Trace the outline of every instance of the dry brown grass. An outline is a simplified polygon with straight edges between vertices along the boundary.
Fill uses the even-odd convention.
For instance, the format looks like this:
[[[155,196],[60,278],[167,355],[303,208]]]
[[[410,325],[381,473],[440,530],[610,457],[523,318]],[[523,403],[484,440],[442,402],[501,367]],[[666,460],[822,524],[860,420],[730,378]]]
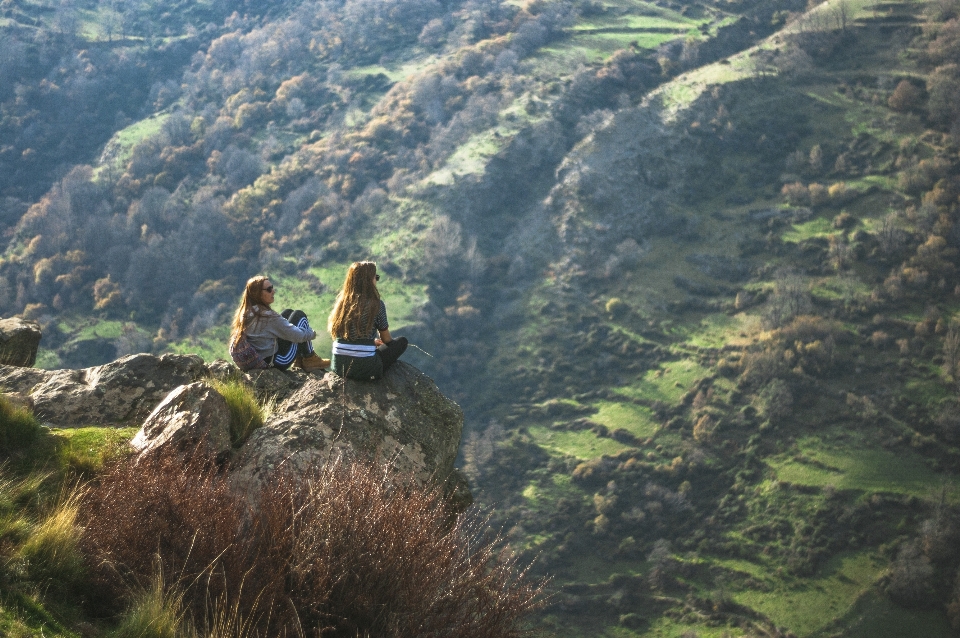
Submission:
[[[504,637],[526,635],[525,618],[543,603],[543,584],[532,581],[477,516],[452,517],[438,488],[421,488],[383,465],[355,462],[332,462],[302,475],[282,474],[273,477],[252,499],[260,505],[251,510],[243,495],[232,493],[217,467],[198,458],[187,462],[171,457],[138,464],[122,461],[106,472],[87,498],[81,512],[85,529],[83,544],[96,579],[102,611],[111,611],[128,596],[132,583],[147,583],[157,568],[184,588],[195,626],[211,625],[211,611],[205,601],[228,600],[237,605],[236,616],[247,619],[247,635],[292,636],[449,636]]]

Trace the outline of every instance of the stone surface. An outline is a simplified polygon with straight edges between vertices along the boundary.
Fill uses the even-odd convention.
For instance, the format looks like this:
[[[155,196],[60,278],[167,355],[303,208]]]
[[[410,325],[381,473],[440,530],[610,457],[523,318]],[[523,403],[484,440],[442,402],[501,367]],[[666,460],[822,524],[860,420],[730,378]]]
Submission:
[[[287,398],[306,383],[309,379],[326,374],[321,371],[307,372],[293,367],[285,371],[274,368],[242,372],[231,362],[221,359],[217,359],[207,365],[209,376],[222,380],[233,378],[242,378],[253,388],[259,399],[281,402]]]
[[[163,450],[175,449],[188,452],[196,451],[226,460],[231,453],[230,414],[226,401],[218,392],[203,382],[196,382],[180,386],[168,394],[147,418],[131,444],[141,457]]]
[[[254,432],[241,449],[232,469],[235,482],[248,486],[280,468],[297,471],[338,454],[351,458],[363,457],[393,464],[400,472],[411,472],[421,484],[431,480],[447,482],[449,490],[465,490],[465,484],[453,467],[462,431],[463,413],[459,406],[441,393],[431,379],[412,366],[398,361],[381,380],[374,382],[343,380],[332,374],[311,378],[296,392],[277,406],[275,413],[263,427]]]
[[[14,317],[0,320],[0,365],[28,367],[33,366],[35,362],[39,345],[42,335],[41,329],[38,323]]]
[[[33,399],[36,417],[51,426],[68,428],[94,425],[115,426],[139,425],[166,396],[174,388],[197,380],[205,376],[206,370],[202,359],[194,355],[181,355],[167,354],[159,357],[147,354],[134,354],[101,366],[76,370],[44,371],[0,365],[0,390],[28,395]]]

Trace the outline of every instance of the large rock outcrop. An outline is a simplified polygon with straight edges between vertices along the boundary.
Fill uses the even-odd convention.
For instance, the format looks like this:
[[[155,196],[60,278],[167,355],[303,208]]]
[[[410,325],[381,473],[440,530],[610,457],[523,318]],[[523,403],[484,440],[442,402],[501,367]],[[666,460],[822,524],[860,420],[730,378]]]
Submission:
[[[463,426],[463,413],[459,406],[441,393],[431,379],[412,366],[398,361],[381,380],[374,382],[344,380],[332,374],[312,378],[296,392],[277,406],[274,416],[261,428],[255,431],[241,449],[233,469],[235,480],[241,483],[254,482],[281,468],[296,471],[339,454],[389,462],[399,471],[413,473],[419,481],[447,480],[453,472]]]
[[[202,359],[194,355],[165,354],[159,357],[148,354],[134,354],[101,366],[76,370],[60,370],[50,371],[0,365],[0,389],[30,397],[35,413],[40,420],[52,426],[66,428],[89,426],[122,426],[139,425],[170,392],[179,386],[199,380],[208,373]]]
[[[131,444],[140,455],[198,450],[217,458],[230,471],[233,483],[240,489],[249,489],[276,471],[300,471],[335,456],[378,461],[422,483],[443,483],[456,506],[462,507],[472,501],[465,479],[454,468],[463,428],[463,414],[458,405],[443,395],[431,379],[412,366],[398,361],[379,382],[343,381],[337,375],[272,369],[243,374],[228,362],[216,361],[207,366],[198,356],[136,354],[104,365],[85,369],[49,371],[0,365],[0,391],[23,396],[40,419],[52,427],[111,426],[142,426]],[[202,380],[208,377],[239,377],[262,398],[277,402],[271,418],[236,449],[230,439],[230,410],[224,398]]]
[[[42,332],[38,323],[14,317],[0,320],[0,365],[30,367],[35,363]]]

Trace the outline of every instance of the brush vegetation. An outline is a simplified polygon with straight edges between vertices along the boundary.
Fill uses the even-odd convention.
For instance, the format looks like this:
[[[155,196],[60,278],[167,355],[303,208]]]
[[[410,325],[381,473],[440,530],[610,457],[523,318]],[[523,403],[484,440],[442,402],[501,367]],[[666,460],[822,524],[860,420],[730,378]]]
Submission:
[[[0,307],[40,320],[46,333],[39,361],[46,367],[94,365],[131,352],[199,352],[206,358],[224,356],[229,320],[247,276],[266,271],[278,286],[278,299],[321,325],[349,262],[377,259],[392,329],[424,348],[404,354],[466,409],[463,463],[479,502],[496,505],[489,516],[537,577],[552,575],[558,592],[536,618],[541,628],[561,636],[710,636],[791,633],[800,636],[948,636],[959,627],[960,445],[960,143],[957,2],[686,2],[682,1],[348,2],[183,3],[173,12],[149,2],[121,8],[101,2],[52,10],[31,1],[0,7],[0,228],[8,239],[0,264]],[[1,547],[12,558],[53,508],[66,475],[88,477],[118,466],[106,436],[27,429],[20,448],[9,454]],[[184,631],[206,631],[215,615],[258,630],[287,593],[249,605],[265,586],[244,581],[243,593],[197,589],[210,562],[160,564],[152,548],[136,554],[136,583],[112,614],[152,587]],[[2,631],[69,635],[81,615],[64,592],[47,595],[26,571],[7,571]],[[255,417],[254,404],[238,398],[238,439]],[[56,457],[51,474],[29,474],[31,462]]]
[[[528,636],[529,616],[547,601],[543,582],[535,580],[477,513],[458,517],[449,511],[441,489],[421,486],[376,464],[332,462],[300,475],[278,475],[255,490],[233,491],[217,465],[210,459],[172,457],[143,460],[113,454],[80,488],[70,468],[48,471],[4,469],[0,481],[0,549],[3,553],[0,625],[7,635],[77,636],[71,626],[83,625],[112,636],[213,637],[332,635],[428,636],[433,635]],[[39,463],[50,448],[28,450]]]

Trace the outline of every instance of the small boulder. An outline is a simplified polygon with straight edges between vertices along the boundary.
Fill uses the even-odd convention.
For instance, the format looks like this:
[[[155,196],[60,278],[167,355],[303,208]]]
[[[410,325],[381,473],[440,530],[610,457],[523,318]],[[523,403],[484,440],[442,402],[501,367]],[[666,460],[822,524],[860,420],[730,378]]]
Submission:
[[[0,320],[0,365],[27,367],[33,366],[36,360],[37,353],[42,334],[39,324],[35,322],[15,317]]]
[[[215,390],[203,382],[194,382],[174,389],[157,405],[131,443],[141,458],[161,450],[194,451],[223,460],[228,458],[231,450],[230,425],[230,413],[225,399]]]

